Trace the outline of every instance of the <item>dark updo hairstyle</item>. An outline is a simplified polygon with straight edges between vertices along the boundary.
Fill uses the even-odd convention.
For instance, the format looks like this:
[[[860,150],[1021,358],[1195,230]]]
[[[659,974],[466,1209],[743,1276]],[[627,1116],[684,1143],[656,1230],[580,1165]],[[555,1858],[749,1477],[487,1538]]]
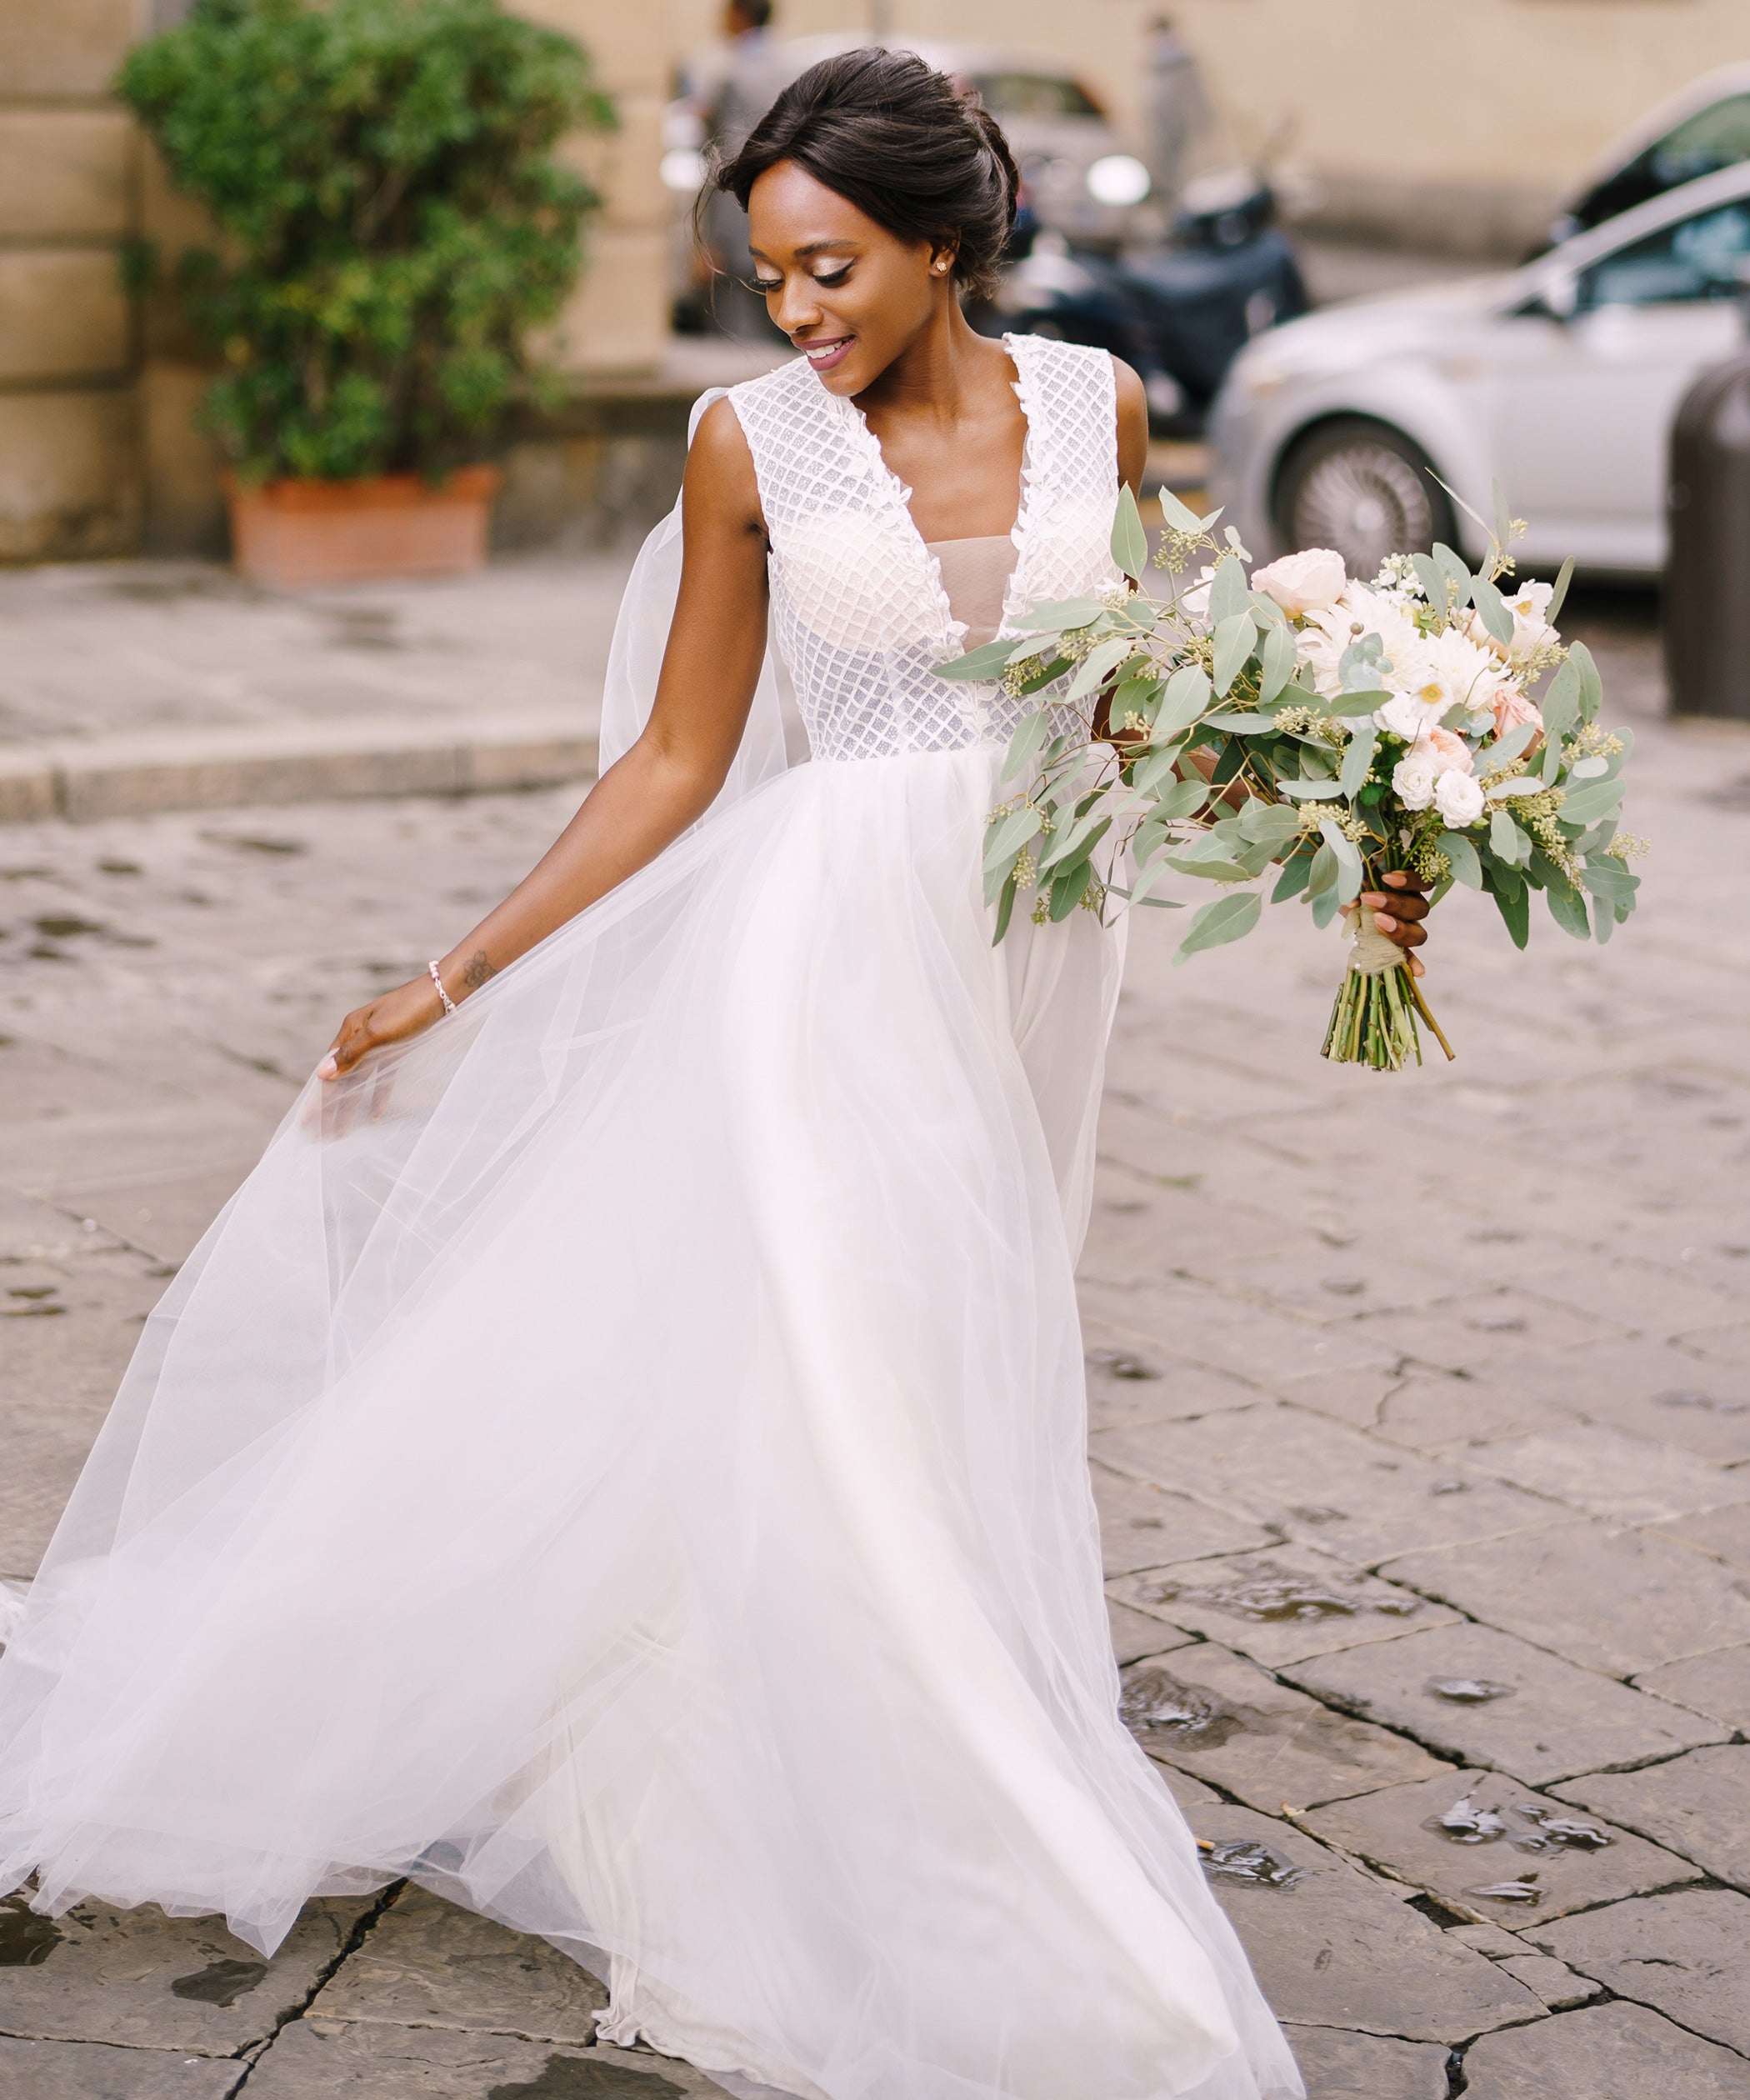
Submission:
[[[779,162],[791,161],[902,241],[926,240],[955,251],[954,277],[965,293],[988,298],[1013,226],[1019,177],[1004,134],[982,103],[911,52],[860,48],[818,62],[781,92],[738,152],[713,178],[716,189],[732,194],[745,210],[756,179]]]

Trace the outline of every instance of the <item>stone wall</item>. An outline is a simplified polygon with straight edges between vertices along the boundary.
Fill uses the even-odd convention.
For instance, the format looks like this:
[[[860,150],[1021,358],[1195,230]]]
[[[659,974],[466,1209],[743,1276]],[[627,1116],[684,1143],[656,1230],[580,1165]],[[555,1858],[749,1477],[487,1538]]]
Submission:
[[[185,0],[0,0],[0,561],[77,558],[133,552],[220,552],[225,541],[217,455],[191,423],[207,374],[168,301],[130,302],[121,288],[120,252],[132,236],[158,240],[168,258],[208,231],[201,212],[172,190],[154,154],[107,91],[131,42],[185,13]],[[670,40],[662,9],[630,8],[619,0],[515,0],[518,11],[575,36],[590,50],[621,111],[622,128],[609,138],[579,140],[572,149],[608,199],[590,235],[590,268],[556,331],[552,348],[582,388],[598,387],[604,376],[653,370],[665,342],[667,202],[656,174]]]

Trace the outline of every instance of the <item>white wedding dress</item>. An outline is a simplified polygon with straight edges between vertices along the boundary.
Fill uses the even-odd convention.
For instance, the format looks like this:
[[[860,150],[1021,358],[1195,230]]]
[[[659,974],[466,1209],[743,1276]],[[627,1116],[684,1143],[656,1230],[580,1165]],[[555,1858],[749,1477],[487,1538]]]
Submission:
[[[271,1951],[311,1894],[366,1891],[401,1875],[568,1949],[610,1982],[604,2036],[688,2058],[728,2088],[842,2100],[1238,2100],[1301,2093],[1298,2078],[1158,1773],[1121,1727],[1084,1448],[1084,1382],[1072,1279],[1120,945],[1087,912],[992,944],[979,851],[1014,702],[932,674],[964,631],[861,414],[798,360],[730,394],[752,448],[769,532],[775,639],[808,731],[813,762],[785,771],[769,668],[732,782],[705,822],[419,1038],[329,1088],[312,1083],[154,1313],[0,1669],[0,1890],[38,1875],[40,1909],[94,1898],[225,1915],[242,1938]],[[1103,353],[1012,339],[1028,435],[1009,604],[1118,587],[1106,544],[1116,490],[1112,373]],[[623,748],[652,689],[679,557],[672,520],[642,558],[616,642],[604,744]]]

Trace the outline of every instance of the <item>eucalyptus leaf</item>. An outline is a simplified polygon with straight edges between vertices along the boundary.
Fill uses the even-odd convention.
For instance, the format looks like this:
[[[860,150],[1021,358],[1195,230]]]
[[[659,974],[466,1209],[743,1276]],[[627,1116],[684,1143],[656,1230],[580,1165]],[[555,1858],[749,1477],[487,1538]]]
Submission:
[[[1470,596],[1485,628],[1493,639],[1505,646],[1511,644],[1514,629],[1513,618],[1497,586],[1479,572],[1470,578]]]
[[[1428,554],[1418,553],[1410,558],[1425,595],[1437,608],[1444,608],[1446,588],[1444,576],[1439,566]]]
[[[1173,959],[1176,966],[1193,954],[1241,938],[1255,927],[1262,909],[1262,899],[1255,891],[1218,898],[1198,910]]]
[[[1058,633],[1087,627],[1108,612],[1108,608],[1098,600],[1083,598],[1044,602],[1034,606],[1015,624],[1032,633]]]
[[[1049,716],[1042,709],[1026,717],[1012,736],[998,782],[1006,782],[1024,770],[1043,745],[1049,733]]]
[[[1249,590],[1242,565],[1237,556],[1229,552],[1218,560],[1210,588],[1209,617],[1212,625],[1218,628],[1224,622],[1243,612],[1250,618]]]
[[[998,914],[992,945],[999,944],[1005,936],[1009,925],[1017,894],[1017,887],[1012,872],[1001,887],[998,906]]]
[[[1523,950],[1528,944],[1529,928],[1529,893],[1522,883],[1512,888],[1493,887],[1491,892],[1511,938],[1518,948]]]
[[[1382,689],[1348,690],[1321,702],[1332,715],[1347,718],[1372,714],[1387,704],[1392,696]]]
[[[1571,555],[1564,562],[1558,577],[1546,617],[1551,625],[1554,624],[1564,604],[1575,567],[1574,558]]]
[[[1492,479],[1492,492],[1493,522],[1493,536],[1496,546],[1504,554],[1509,546],[1511,537],[1511,516],[1505,494],[1499,479]]]
[[[1132,645],[1128,637],[1118,636],[1101,642],[1082,661],[1065,696],[1070,702],[1082,698],[1096,690],[1131,652]]]
[[[1542,792],[1542,782],[1538,777],[1521,775],[1493,784],[1485,791],[1490,801],[1508,800],[1536,795]]]
[[[1041,811],[1030,803],[1008,812],[989,828],[982,859],[987,868],[1000,865],[1011,858],[1039,832],[1043,821]]]
[[[1432,549],[1432,558],[1451,594],[1451,601],[1454,606],[1462,607],[1469,601],[1472,577],[1468,564],[1452,549],[1437,542]]]
[[[1214,630],[1213,689],[1217,698],[1224,696],[1253,649],[1256,631],[1249,610],[1242,610],[1220,620]]]
[[[1095,806],[1052,838],[1050,847],[1039,857],[1039,872],[1042,878],[1050,870],[1074,864],[1077,860],[1088,858],[1111,826],[1111,818],[1102,815],[1098,802]]]
[[[1172,532],[1199,537],[1205,529],[1205,522],[1192,511],[1168,488],[1163,485],[1159,492],[1158,499],[1166,524]]]
[[[1166,864],[1185,874],[1221,882],[1232,882],[1248,879],[1252,872],[1238,862],[1222,859],[1192,859],[1183,854],[1168,855]]]
[[[1252,735],[1278,732],[1278,726],[1273,715],[1257,712],[1214,713],[1206,718],[1203,727],[1225,734]]]
[[[1166,819],[1178,821],[1193,816],[1203,808],[1212,793],[1209,784],[1199,778],[1179,781],[1159,797],[1157,807],[1158,812]]]
[[[1553,745],[1568,734],[1578,717],[1581,690],[1581,673],[1572,653],[1554,674],[1539,704],[1547,736]]]
[[[1308,852],[1297,852],[1285,862],[1282,874],[1272,893],[1270,900],[1272,903],[1288,901],[1304,890],[1308,882],[1313,856]]]
[[[1580,682],[1579,711],[1582,720],[1590,721],[1594,718],[1602,698],[1602,682],[1592,653],[1582,642],[1570,643],[1568,661],[1577,666]]]
[[[1538,733],[1536,725],[1530,722],[1522,722],[1514,726],[1505,736],[1488,746],[1485,755],[1491,768],[1512,763],[1523,752]]]
[[[1497,808],[1490,820],[1489,841],[1491,850],[1505,862],[1518,863],[1528,846],[1528,838],[1506,808]]]
[[[1620,862],[1607,858],[1588,862],[1582,869],[1582,884],[1587,891],[1615,903],[1634,898],[1641,881]]]
[[[1620,808],[1624,787],[1620,780],[1607,780],[1591,783],[1568,793],[1558,814],[1563,824],[1591,825]]]
[[[1121,484],[1111,535],[1110,546],[1113,559],[1120,569],[1134,581],[1140,582],[1147,572],[1149,553],[1148,539],[1133,494],[1128,484]]]
[[[989,642],[935,667],[935,675],[945,679],[991,681],[999,678],[1015,652],[1015,642],[1012,637]]]
[[[1360,892],[1363,874],[1362,860],[1355,844],[1345,835],[1333,818],[1322,821],[1319,832],[1338,864],[1337,888],[1338,904],[1351,903]]]
[[[1179,749],[1176,747],[1162,751],[1154,752],[1138,762],[1132,777],[1133,784],[1142,793],[1152,793],[1173,773],[1180,756]]]
[[[1547,902],[1552,916],[1565,932],[1582,941],[1590,938],[1592,930],[1584,896],[1563,878],[1549,884],[1546,891]]]
[[[1340,797],[1343,792],[1340,782],[1336,780],[1282,780],[1277,783],[1281,792],[1302,800],[1329,800]]]
[[[1209,678],[1200,665],[1188,664],[1181,668],[1169,680],[1153,727],[1156,739],[1190,726],[1212,704],[1213,694]]]
[[[1378,633],[1368,633],[1350,642],[1342,652],[1338,664],[1338,682],[1343,692],[1374,692],[1380,689],[1389,665],[1382,638]]]
[[[1295,637],[1286,626],[1273,627],[1265,637],[1261,655],[1260,704],[1266,704],[1278,697],[1292,678],[1297,662]]]
[[[1376,724],[1369,718],[1358,722],[1345,750],[1338,776],[1338,784],[1344,796],[1352,800],[1368,778],[1380,735]]]
[[[1251,842],[1266,842],[1279,846],[1297,834],[1301,825],[1298,811],[1256,796],[1248,799],[1238,817],[1239,832]]]
[[[1305,888],[1309,899],[1314,899],[1333,889],[1339,875],[1339,863],[1328,842],[1322,842],[1312,857]]]
[[[1482,887],[1482,867],[1473,842],[1461,834],[1445,830],[1435,841],[1438,850],[1448,858],[1454,879],[1473,889],[1480,890]]]

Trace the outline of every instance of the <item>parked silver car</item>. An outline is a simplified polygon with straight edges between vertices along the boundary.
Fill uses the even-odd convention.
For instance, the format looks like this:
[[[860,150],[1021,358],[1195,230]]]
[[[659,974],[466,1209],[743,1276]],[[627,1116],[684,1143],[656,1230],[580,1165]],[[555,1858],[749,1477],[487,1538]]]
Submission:
[[[1750,164],[1729,166],[1634,208],[1511,272],[1329,308],[1268,332],[1241,352],[1211,412],[1217,496],[1258,556],[1318,544],[1340,550],[1352,573],[1372,574],[1385,552],[1426,550],[1436,538],[1480,556],[1481,536],[1439,486],[1443,481],[1487,517],[1494,478],[1532,532],[1518,550],[1530,564],[1554,566],[1568,554],[1592,572],[1652,575],[1664,563],[1666,456],[1675,408],[1698,372],[1742,347],[1744,289],[1750,280]]]

